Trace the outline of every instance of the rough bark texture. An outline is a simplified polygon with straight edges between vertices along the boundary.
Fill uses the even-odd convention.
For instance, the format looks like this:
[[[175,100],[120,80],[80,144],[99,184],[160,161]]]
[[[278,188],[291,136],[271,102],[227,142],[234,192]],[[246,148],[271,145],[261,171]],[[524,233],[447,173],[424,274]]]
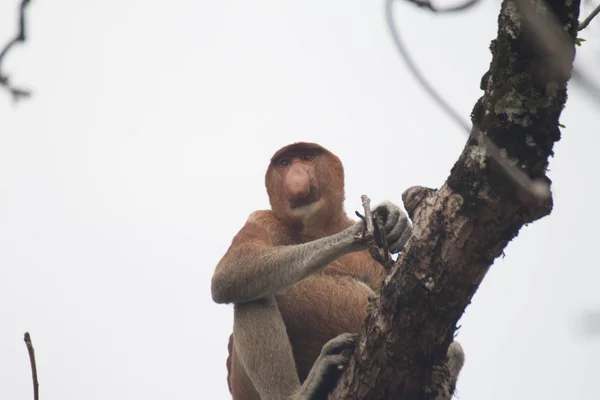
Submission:
[[[446,182],[439,190],[412,187],[402,197],[414,223],[414,235],[385,282],[378,297],[372,299],[361,339],[332,399],[389,399],[416,400],[435,399],[441,382],[447,377],[447,370],[441,365],[454,333],[457,322],[493,262],[524,225],[549,214],[552,207],[552,198],[542,203],[537,202],[514,184],[488,155],[480,135],[484,132],[501,150],[508,160],[521,168],[530,178],[544,179],[554,143],[561,137],[557,122],[565,104],[567,79],[551,70],[552,66],[531,40],[514,3],[505,0],[502,5],[497,39],[491,43],[492,62],[482,81],[485,93],[473,110],[472,121],[481,129],[472,134]],[[530,2],[539,14],[553,10],[559,22],[573,40],[576,36],[579,0],[550,0],[545,7],[539,0],[524,0]]]

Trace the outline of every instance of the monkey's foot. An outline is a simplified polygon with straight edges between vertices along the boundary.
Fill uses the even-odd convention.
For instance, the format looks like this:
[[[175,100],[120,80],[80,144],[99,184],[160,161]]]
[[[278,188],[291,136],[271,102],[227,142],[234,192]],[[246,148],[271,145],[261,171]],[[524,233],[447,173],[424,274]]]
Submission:
[[[447,352],[447,358],[446,363],[448,367],[451,378],[456,381],[465,361],[465,355],[462,347],[459,342],[453,341],[450,345]]]
[[[464,364],[465,359],[465,355],[461,345],[455,341],[450,344],[448,349],[444,365],[434,366],[431,385],[425,389],[429,392],[434,394],[432,397],[436,400],[451,400],[454,394],[459,374]]]
[[[301,400],[322,400],[326,399],[328,394],[335,388],[343,370],[350,360],[350,354],[341,354],[346,349],[353,349],[358,338],[358,334],[345,333],[337,336],[329,341],[324,345],[318,358],[315,362],[307,378],[294,399]]]

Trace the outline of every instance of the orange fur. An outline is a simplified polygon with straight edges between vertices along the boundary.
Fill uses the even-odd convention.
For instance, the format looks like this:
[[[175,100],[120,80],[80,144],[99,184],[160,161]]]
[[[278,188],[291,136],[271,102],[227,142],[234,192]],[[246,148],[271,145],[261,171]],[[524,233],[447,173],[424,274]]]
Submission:
[[[353,224],[343,210],[344,192],[344,176],[342,164],[336,156],[318,145],[310,143],[299,143],[282,148],[273,157],[266,174],[265,181],[271,204],[272,210],[255,211],[233,240],[228,253],[241,254],[246,246],[258,243],[264,246],[283,246],[303,243],[340,232]],[[322,270],[307,277],[275,296],[292,346],[299,378],[303,382],[325,343],[343,332],[359,333],[365,314],[369,295],[378,290],[385,275],[384,269],[372,259],[367,251],[360,251],[342,256]],[[290,202],[283,187],[287,172],[279,168],[277,163],[282,157],[308,153],[315,155],[315,160],[307,161],[305,169],[310,177],[311,190],[316,192],[323,205],[312,218],[305,220],[290,211]],[[228,384],[234,400],[261,400],[236,353],[235,345],[230,335],[228,347],[229,355],[227,360]],[[252,278],[239,271],[242,280]],[[240,270],[245,266],[239,265]]]

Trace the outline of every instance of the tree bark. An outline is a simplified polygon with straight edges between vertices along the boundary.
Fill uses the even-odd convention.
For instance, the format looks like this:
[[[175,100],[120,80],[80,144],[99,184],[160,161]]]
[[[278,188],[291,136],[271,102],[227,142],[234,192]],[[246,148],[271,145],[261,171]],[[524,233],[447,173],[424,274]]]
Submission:
[[[435,399],[448,372],[442,365],[448,346],[452,342],[456,324],[494,260],[517,234],[522,226],[550,214],[553,200],[537,201],[507,176],[485,148],[484,135],[496,145],[507,161],[519,167],[532,179],[543,179],[550,183],[546,175],[549,157],[553,154],[553,144],[560,139],[559,117],[567,99],[566,88],[570,73],[558,73],[546,54],[532,38],[532,32],[513,1],[504,0],[500,11],[498,35],[491,45],[492,59],[489,70],[482,79],[483,97],[478,100],[471,117],[476,126],[445,184],[438,190],[415,187],[406,191],[402,197],[414,224],[414,234],[384,283],[378,296],[371,301],[361,337],[350,362],[330,399],[387,399],[418,400]],[[572,66],[580,0],[523,0],[533,7],[534,13],[544,15],[551,11],[570,38],[569,66]]]

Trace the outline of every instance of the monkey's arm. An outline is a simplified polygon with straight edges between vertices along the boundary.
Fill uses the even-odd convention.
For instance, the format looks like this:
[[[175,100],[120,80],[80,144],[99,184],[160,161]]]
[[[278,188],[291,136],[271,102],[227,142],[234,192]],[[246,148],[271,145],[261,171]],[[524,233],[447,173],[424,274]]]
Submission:
[[[362,221],[339,233],[306,243],[296,245],[274,246],[272,237],[276,233],[270,232],[268,224],[263,222],[253,213],[241,230],[236,236],[227,252],[217,266],[212,279],[211,289],[213,300],[217,303],[234,303],[247,302],[274,295],[327,265],[344,254],[364,249],[366,244],[360,238]]]

